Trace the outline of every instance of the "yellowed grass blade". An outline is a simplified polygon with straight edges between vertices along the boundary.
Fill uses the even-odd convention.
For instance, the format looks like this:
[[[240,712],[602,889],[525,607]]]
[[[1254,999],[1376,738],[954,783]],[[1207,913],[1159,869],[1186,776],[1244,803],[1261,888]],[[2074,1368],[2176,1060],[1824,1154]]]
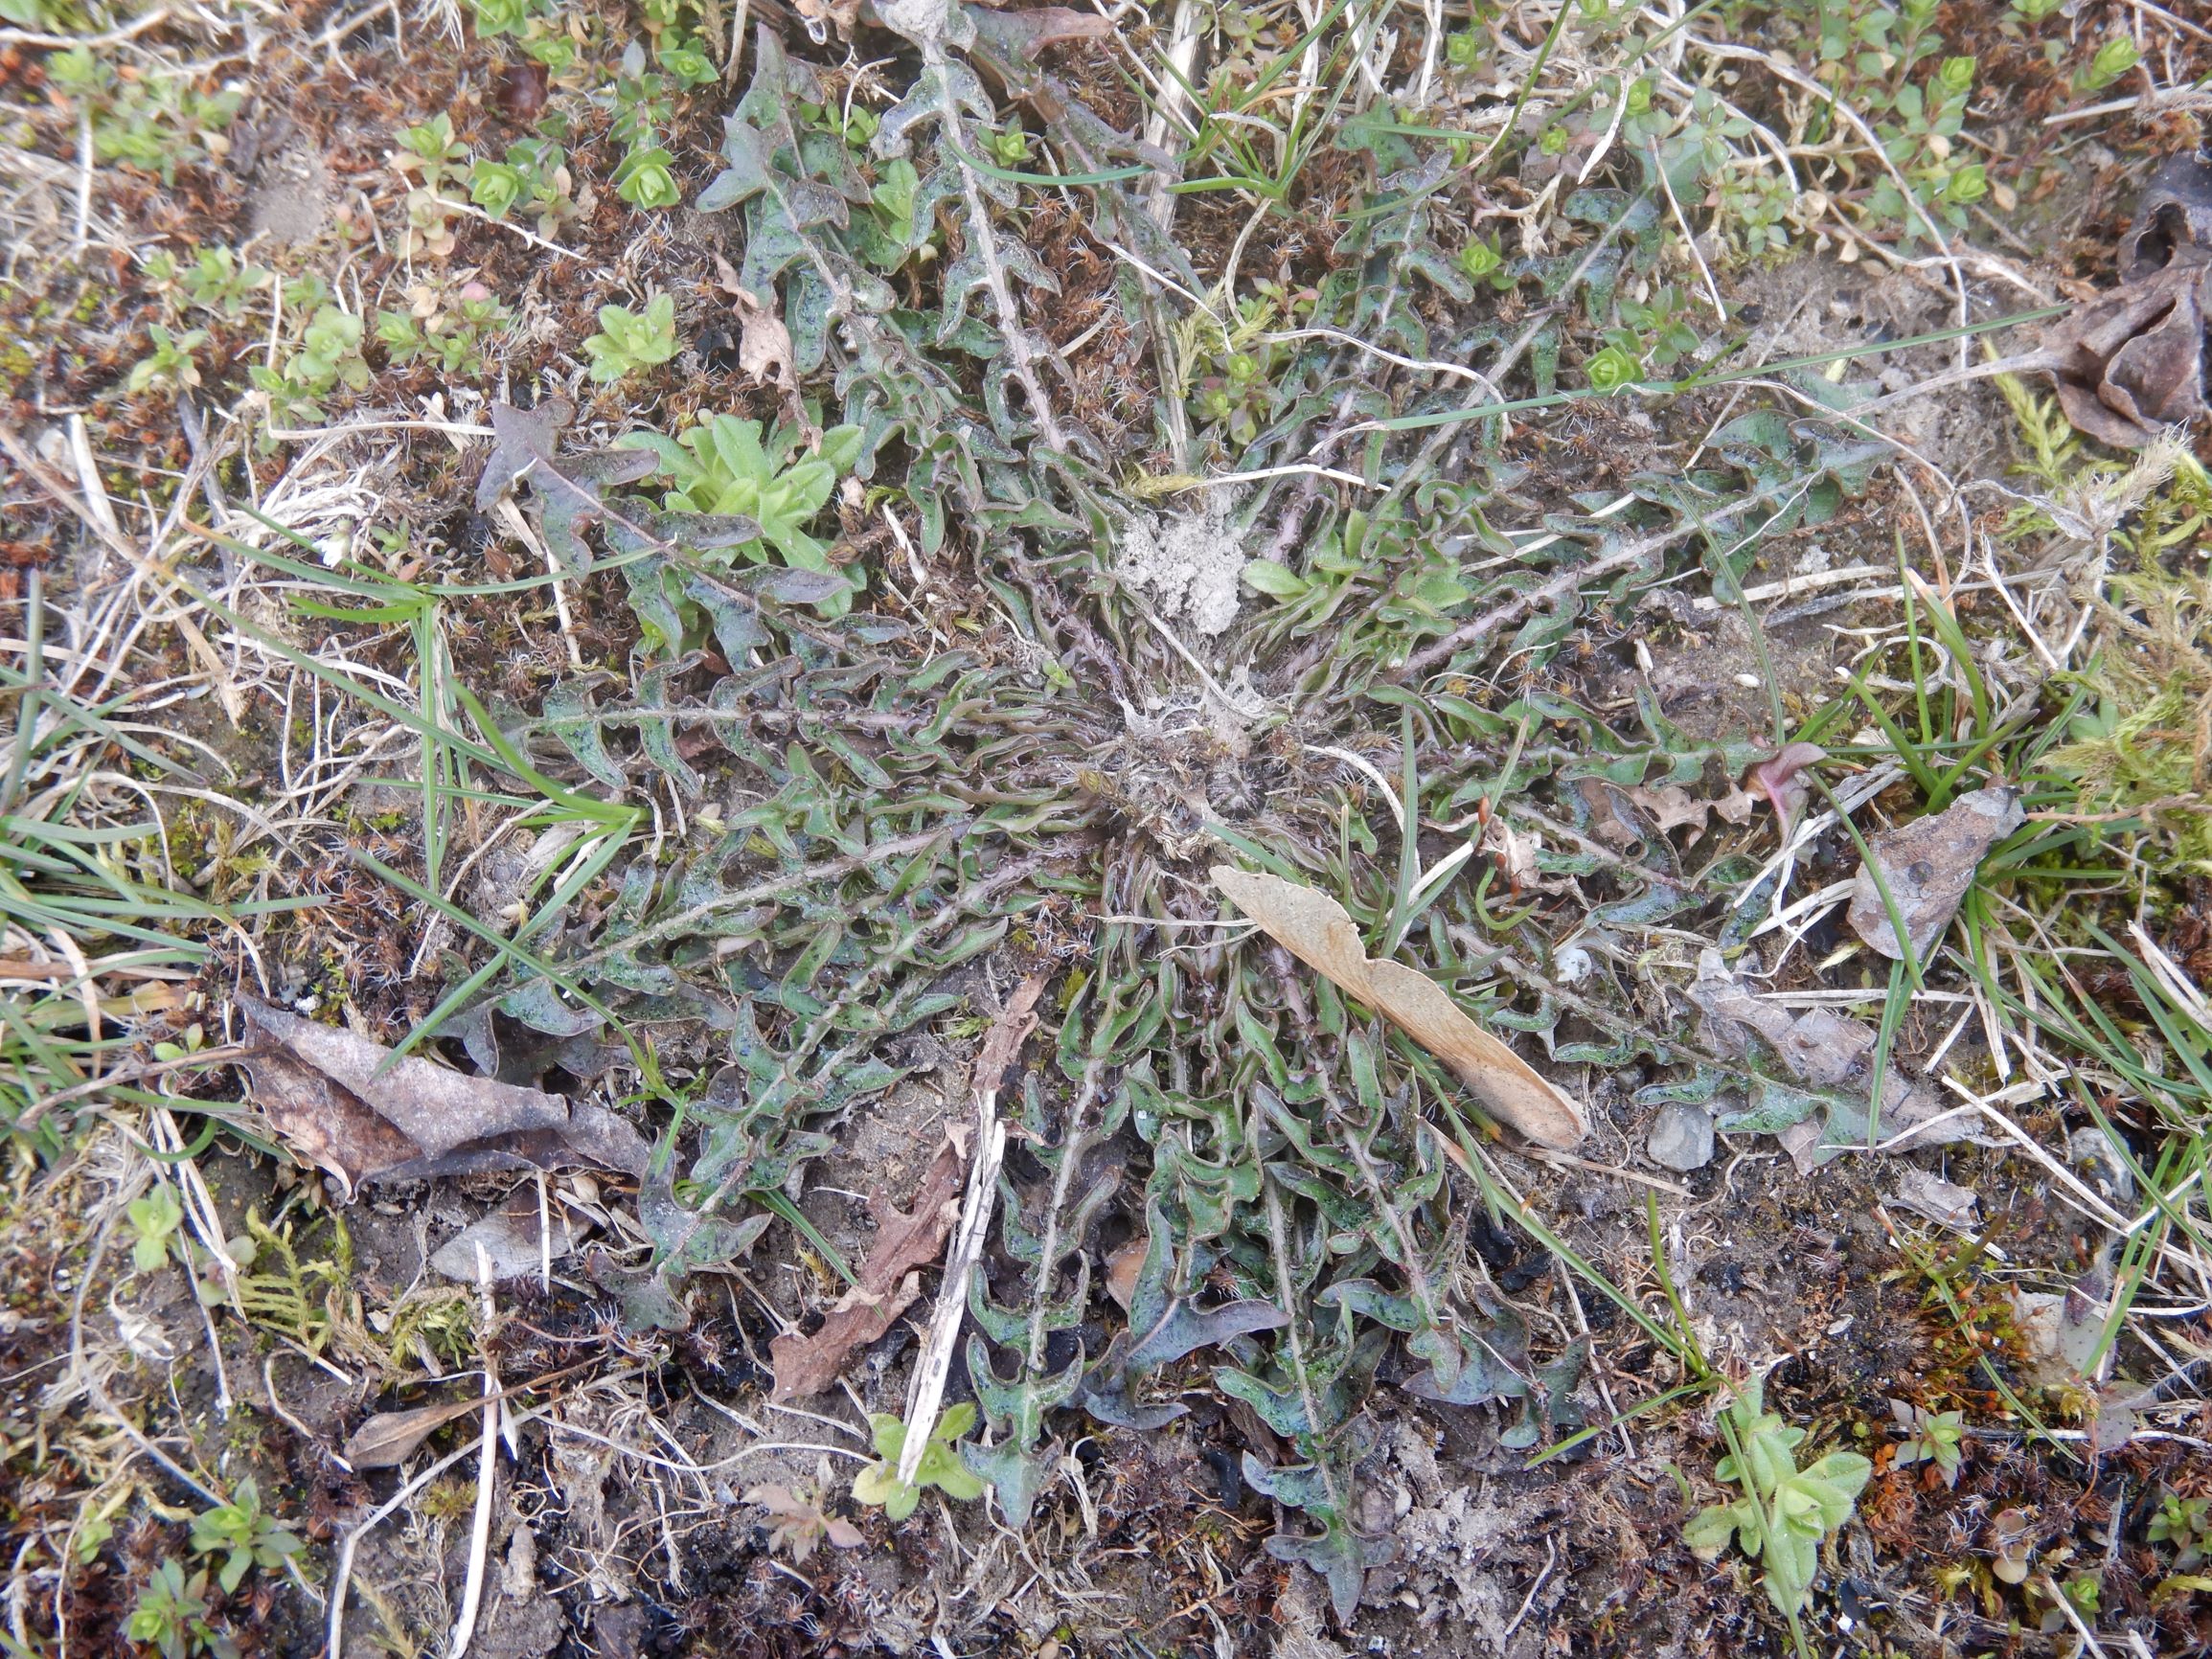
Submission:
[[[1577,1146],[1587,1131],[1581,1107],[1471,1018],[1434,979],[1402,965],[1367,958],[1349,914],[1331,898],[1306,886],[1268,875],[1218,866],[1211,871],[1218,887],[1277,942],[1345,992],[1384,1014],[1451,1068],[1494,1116],[1537,1144],[1564,1150]]]

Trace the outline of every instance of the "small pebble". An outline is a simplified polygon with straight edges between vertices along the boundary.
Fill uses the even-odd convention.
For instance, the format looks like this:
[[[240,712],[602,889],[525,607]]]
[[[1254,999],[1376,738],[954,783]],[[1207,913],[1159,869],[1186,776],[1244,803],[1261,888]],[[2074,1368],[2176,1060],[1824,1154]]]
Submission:
[[[1713,1116],[1702,1106],[1676,1102],[1664,1104],[1651,1130],[1646,1150],[1653,1161],[1662,1167],[1679,1172],[1695,1171],[1711,1161],[1716,1147]]]

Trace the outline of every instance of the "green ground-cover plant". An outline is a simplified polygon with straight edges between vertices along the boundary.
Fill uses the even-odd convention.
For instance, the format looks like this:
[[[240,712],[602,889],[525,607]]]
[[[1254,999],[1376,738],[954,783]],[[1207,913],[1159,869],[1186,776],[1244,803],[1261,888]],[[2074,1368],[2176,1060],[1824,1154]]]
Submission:
[[[148,1193],[131,1201],[125,1212],[132,1230],[132,1262],[140,1273],[153,1272],[167,1262],[176,1242],[185,1213],[173,1191],[165,1183],[159,1183]]]
[[[653,295],[641,312],[612,304],[599,308],[600,331],[583,340],[593,380],[612,383],[639,371],[668,362],[679,349],[674,328],[674,302],[672,295]]]
[[[691,1277],[731,1263],[781,1218],[837,1264],[794,1203],[809,1163],[903,1071],[902,1037],[967,1008],[946,976],[998,947],[1081,956],[1060,987],[1053,1059],[1013,1090],[1025,1176],[1003,1194],[998,1270],[975,1280],[969,1365],[992,1443],[939,1424],[921,1482],[1026,1519],[1055,1468],[1054,1412],[1147,1427],[1209,1377],[1274,1437],[1244,1473],[1284,1511],[1269,1549],[1320,1573],[1348,1619],[1390,1541],[1367,1533],[1359,1482],[1382,1386],[1500,1416],[1501,1443],[1552,1456],[1584,1442],[1580,1346],[1537,1329],[1464,1272],[1470,1234],[1511,1216],[1650,1334],[1651,1317],[1489,1180],[1482,1133],[1431,1062],[1326,987],[1277,972],[1263,945],[1153,927],[1220,920],[1161,854],[1247,857],[1344,898],[1367,940],[1433,972],[1494,1025],[1527,1031],[1562,1064],[1654,1068],[1644,1102],[1762,1082],[1608,1010],[1702,911],[1733,949],[1756,920],[1767,826],[1605,841],[1604,790],[1740,779],[1767,744],[1694,742],[1646,696],[1596,713],[1572,685],[1578,636],[1630,628],[1644,595],[1689,575],[1733,606],[1772,538],[1830,520],[1865,489],[1882,451],[1802,410],[1732,412],[1686,468],[1656,463],[1621,481],[1630,499],[1563,498],[1499,453],[1496,415],[1425,431],[1479,396],[1433,362],[1620,393],[1707,355],[1700,288],[1668,252],[1677,213],[1714,205],[1764,239],[1740,117],[1624,67],[1534,142],[1555,163],[1620,120],[1619,188],[1566,189],[1539,253],[1460,229],[1458,189],[1482,142],[1378,104],[1343,124],[1359,71],[1334,34],[1306,109],[1251,82],[1289,73],[1298,46],[1203,91],[1185,187],[1257,183],[1269,214],[1301,211],[1300,170],[1327,143],[1352,185],[1328,228],[1334,272],[1310,291],[1234,282],[1156,328],[1172,288],[1203,286],[1134,194],[1155,171],[1056,82],[1017,125],[992,94],[1046,84],[985,17],[970,66],[934,43],[912,93],[878,114],[763,39],[704,210],[743,216],[744,285],[788,323],[806,417],[765,424],[723,414],[606,456],[560,456],[554,423],[498,447],[565,579],[619,568],[648,634],[625,676],[597,662],[527,707],[479,708],[457,688],[440,617],[464,593],[278,564],[345,596],[304,616],[408,636],[414,702],[330,667],[303,668],[422,738],[422,871],[366,864],[450,931],[450,995],[409,1034],[485,1033],[492,1016],[563,1038],[714,1022],[729,1070],[668,1088],[633,1043],[643,1092],[674,1111],[637,1205],[651,1266],[603,1275],[636,1323],[682,1326]],[[1311,739],[1380,760],[1416,825],[1500,820],[1541,845],[1511,877],[1471,844],[1432,869],[1364,783],[1291,759],[1261,822],[1211,777],[1161,789],[1125,734],[1149,690],[1190,684],[1125,598],[1110,561],[1120,455],[1078,424],[1034,340],[1055,281],[1015,234],[1026,207],[1072,199],[1162,283],[1122,272],[1113,320],[1172,366],[1153,441],[1181,467],[1296,466],[1328,437],[1336,479],[1261,479],[1228,515],[1260,595],[1214,661],[1265,661]],[[1906,635],[1837,704],[1902,751],[1930,810],[1995,766],[2041,761],[2010,737],[1953,617],[1907,606]],[[1794,1615],[1858,1489],[1833,1459],[1797,1470],[1795,1431],[1758,1412],[1756,1385],[1721,1474],[1745,1488],[1720,1534],[1759,1556],[1776,1606]],[[937,557],[960,548],[995,629],[975,652],[924,643],[893,607],[855,614],[862,566],[835,564],[817,531],[841,495]],[[580,840],[575,863],[531,889],[519,926],[473,916],[448,891],[455,814],[483,807]],[[694,81],[689,12],[656,4],[615,102],[632,200],[661,206],[673,86]],[[410,149],[426,189],[510,219],[527,213],[544,153],[467,164],[447,126]],[[310,1348],[329,1345],[332,1272],[270,1244],[246,1265],[256,1321]],[[1938,154],[1951,72],[1915,43],[1893,123],[1917,166]],[[1126,1193],[1115,1219],[1142,1248],[1124,1323],[1090,1295],[1086,1231]],[[673,357],[673,303],[659,330],[632,312],[586,345],[603,381]],[[390,355],[476,373],[467,335],[397,315]],[[646,796],[680,803],[695,832],[626,859]],[[1685,1332],[1655,1336],[1683,1379],[1636,1409],[1657,1410],[1716,1385]],[[1566,989],[1559,892],[1603,939]],[[884,1464],[855,1492],[901,1517],[919,1499]],[[528,32],[537,20],[505,3],[477,6],[478,34]],[[1920,970],[1892,978],[1881,1064]],[[928,246],[945,282],[881,281]],[[1104,1311],[1110,1340],[1069,1355],[1063,1337]],[[1500,295],[1525,285],[1526,335],[1494,320]],[[1873,1113],[1795,1102],[1872,1137]],[[1907,1443],[1942,1465],[1943,1413]],[[1069,913],[1108,918],[1068,947]],[[2072,784],[2028,765],[2062,810]],[[654,462],[657,507],[627,493]],[[1992,879],[2028,881],[2012,847]]]
[[[267,397],[271,422],[285,426],[325,419],[323,400],[341,388],[356,392],[367,389],[372,375],[361,350],[364,335],[363,319],[330,303],[316,306],[292,349],[276,368],[260,362],[248,365],[251,383]]]
[[[669,485],[662,502],[665,511],[746,519],[758,527],[756,535],[731,548],[730,554],[760,564],[772,553],[792,569],[835,576],[837,591],[816,602],[823,616],[846,615],[865,580],[863,572],[832,566],[827,548],[809,532],[859,457],[862,430],[851,425],[830,428],[809,446],[799,423],[781,420],[770,424],[714,414],[673,438],[651,432],[633,433],[619,441],[622,446],[648,450],[659,464],[655,475]]]
[[[955,1501],[970,1501],[982,1495],[986,1486],[961,1463],[960,1441],[975,1423],[975,1406],[963,1401],[943,1411],[920,1458],[911,1484],[899,1480],[897,1471],[906,1443],[907,1425],[894,1414],[870,1414],[873,1442],[878,1460],[855,1477],[851,1491],[857,1502],[882,1508],[889,1521],[902,1521],[916,1510],[924,1489],[934,1487]]]
[[[480,283],[468,282],[453,292],[440,293],[421,289],[429,313],[422,317],[408,311],[379,310],[376,315],[376,336],[395,367],[422,361],[434,362],[449,375],[475,377],[485,372],[485,348],[513,322],[513,310]]]
[[[222,1557],[216,1579],[225,1595],[236,1593],[248,1572],[257,1566],[265,1571],[277,1570],[306,1548],[302,1538],[262,1511],[257,1483],[250,1476],[239,1482],[229,1500],[193,1517],[190,1544],[195,1553]]]
[[[1742,1496],[1701,1511],[1685,1526],[1684,1541],[1703,1558],[1717,1558],[1734,1538],[1746,1555],[1763,1562],[1763,1582],[1771,1602],[1794,1625],[1818,1574],[1820,1544],[1851,1519],[1857,1498],[1872,1472],[1869,1461],[1855,1452],[1831,1452],[1800,1469],[1795,1456],[1807,1434],[1764,1410],[1760,1378],[1745,1380],[1726,1410],[1723,1429],[1732,1450],[1716,1465],[1717,1478],[1740,1486]]]
[[[82,104],[89,112],[97,157],[160,176],[165,184],[174,185],[178,167],[204,163],[212,157],[210,138],[226,130],[246,97],[237,88],[202,93],[199,78],[186,75],[120,76],[113,62],[90,46],[74,46],[55,53],[44,61],[49,83],[70,102]]]
[[[182,1564],[171,1558],[163,1558],[155,1566],[125,1626],[131,1641],[150,1645],[166,1659],[189,1659],[203,1652],[213,1659],[236,1659],[241,1650],[234,1638],[224,1629],[210,1623],[211,1603],[208,1594],[208,1570],[203,1568],[188,1576]]]
[[[1895,1449],[1894,1462],[1901,1466],[1926,1462],[1933,1466],[1946,1486],[1954,1488],[1963,1465],[1966,1432],[1961,1412],[1932,1413],[1901,1400],[1891,1401],[1899,1425],[1909,1432]]]
[[[201,379],[195,360],[195,352],[209,342],[208,330],[195,329],[173,334],[163,323],[148,324],[152,351],[134,366],[125,381],[125,392],[133,396],[156,387],[188,390],[199,386]]]

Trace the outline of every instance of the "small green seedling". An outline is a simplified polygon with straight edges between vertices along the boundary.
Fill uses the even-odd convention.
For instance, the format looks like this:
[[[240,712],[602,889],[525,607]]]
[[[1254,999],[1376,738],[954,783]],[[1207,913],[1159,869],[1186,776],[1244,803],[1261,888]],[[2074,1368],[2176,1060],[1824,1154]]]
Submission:
[[[802,453],[805,433],[795,422],[779,421],[764,429],[761,422],[718,414],[691,427],[677,439],[648,431],[625,435],[618,446],[649,449],[660,460],[658,474],[671,482],[662,503],[668,511],[746,516],[760,525],[760,536],[733,551],[752,562],[764,562],[771,546],[791,568],[828,573],[835,569],[827,550],[807,529],[831,501],[840,479],[859,462],[863,434],[857,425],[841,425],[821,433],[817,447]],[[850,607],[853,588],[849,587],[820,602],[825,615],[843,615]],[[847,582],[857,585],[858,572],[845,572]]]
[[[173,1192],[166,1185],[157,1185],[147,1194],[129,1202],[125,1215],[134,1231],[132,1261],[139,1273],[156,1272],[167,1261],[183,1218],[182,1206]]]
[[[1908,1431],[1907,1438],[1899,1444],[1893,1461],[1900,1466],[1924,1462],[1932,1463],[1947,1488],[1955,1488],[1964,1459],[1964,1429],[1962,1414],[1956,1411],[1933,1414],[1901,1399],[1892,1399],[1891,1408],[1899,1426]]]
[[[1635,355],[1616,344],[1608,346],[1590,356],[1583,367],[1590,390],[1603,395],[1611,395],[1636,383],[1642,377],[1643,366]]]
[[[181,1565],[172,1559],[161,1560],[140,1597],[125,1627],[131,1641],[153,1645],[165,1659],[191,1659],[192,1655],[205,1653],[219,1659],[236,1659],[239,1649],[230,1637],[208,1624],[207,1572],[203,1570],[187,1577]]]
[[[1846,1524],[1872,1471],[1868,1459],[1851,1452],[1834,1452],[1800,1470],[1794,1455],[1807,1431],[1786,1425],[1781,1417],[1764,1412],[1761,1378],[1752,1377],[1728,1408],[1722,1426],[1734,1449],[1716,1465],[1717,1477],[1743,1487],[1744,1496],[1701,1511],[1685,1527],[1684,1541],[1701,1559],[1717,1559],[1734,1535],[1746,1555],[1765,1561],[1765,1586],[1774,1606],[1794,1624],[1818,1573],[1820,1542]]]
[[[2145,1536],[2153,1543],[2167,1543],[2175,1548],[2174,1573],[2191,1574],[2212,1557],[2212,1498],[2184,1499],[2170,1492],[2163,1497],[2158,1511],[2150,1523]]]
[[[2141,53],[2131,38],[2125,35],[2115,35],[2102,44],[2089,63],[2075,74],[2072,85],[2077,95],[2104,90],[2141,62]]]
[[[887,1414],[870,1414],[875,1448],[881,1460],[855,1477],[852,1493],[856,1501],[882,1509],[893,1523],[905,1519],[918,1507],[922,1487],[936,1486],[955,1501],[969,1501],[982,1495],[985,1483],[963,1465],[955,1443],[975,1423],[975,1406],[966,1402],[947,1408],[941,1417],[921,1458],[913,1484],[900,1481],[896,1471],[905,1444],[906,1426],[900,1418]]]
[[[191,1544],[195,1553],[224,1557],[217,1579],[225,1594],[234,1593],[253,1566],[274,1571],[304,1548],[302,1539],[262,1511],[255,1481],[250,1477],[239,1482],[230,1502],[201,1513],[192,1521]]]
[[[201,384],[194,357],[195,351],[208,342],[208,331],[194,329],[177,335],[160,323],[148,324],[153,348],[150,354],[134,365],[125,382],[125,391],[133,396],[159,385],[187,390]]]
[[[1494,289],[1502,292],[1515,286],[1516,279],[1508,267],[1497,234],[1494,233],[1487,239],[1471,239],[1461,250],[1457,261],[1461,270],[1472,280],[1488,284]]]
[[[642,314],[615,306],[601,307],[599,317],[603,331],[584,340],[584,350],[591,359],[590,375],[596,382],[612,383],[642,368],[663,364],[674,356],[678,348],[674,330],[674,301],[666,294],[651,297]]]

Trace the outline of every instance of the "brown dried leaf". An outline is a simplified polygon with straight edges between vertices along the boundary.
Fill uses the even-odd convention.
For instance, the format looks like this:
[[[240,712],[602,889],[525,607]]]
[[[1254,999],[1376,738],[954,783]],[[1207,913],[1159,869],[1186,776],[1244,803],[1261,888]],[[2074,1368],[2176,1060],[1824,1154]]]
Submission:
[[[1105,1287],[1113,1301],[1127,1312],[1130,1307],[1137,1279],[1149,1251],[1150,1239],[1140,1234],[1113,1251],[1106,1260]]]
[[[1033,1011],[1050,976],[1041,971],[1031,974],[1015,991],[986,1034],[973,1067],[970,1087],[978,1093],[995,1091],[1038,1020]]]
[[[1283,946],[1352,996],[1376,1008],[1450,1067],[1494,1116],[1536,1143],[1566,1150],[1577,1145],[1587,1130],[1581,1107],[1465,1013],[1434,979],[1398,963],[1367,959],[1352,919],[1336,901],[1308,887],[1268,875],[1218,866],[1211,871],[1218,887]]]
[[[2139,447],[2149,443],[2162,425],[2190,421],[2204,413],[2203,358],[2207,309],[2212,304],[2212,250],[2190,246],[2174,250],[2170,263],[2055,321],[2042,336],[2062,407],[2075,427],[2115,447]]]
[[[323,1026],[242,994],[238,997],[250,1051],[239,1062],[252,1078],[254,1100],[291,1151],[332,1173],[349,1194],[361,1180],[419,1178],[507,1169],[593,1167],[643,1173],[649,1148],[628,1123],[599,1107],[573,1105],[562,1097],[456,1072],[416,1056],[407,1056],[377,1076],[392,1051],[346,1030]]]
[[[1656,832],[1664,836],[1675,829],[1687,826],[1698,831],[1703,831],[1713,804],[1694,799],[1682,785],[1670,784],[1655,789],[1640,785],[1631,787],[1627,791],[1630,802],[1648,817]]]
[[[1884,883],[1904,923],[1916,959],[1934,945],[1963,900],[1980,860],[1992,844],[2018,828],[2025,818],[2017,791],[1997,784],[1962,795],[1944,811],[1871,837],[1870,846]],[[1854,883],[1848,920],[1860,939],[1886,957],[1901,958],[1904,954],[1882,895],[1866,864],[1862,863]]]
[[[807,27],[810,37],[819,45],[828,40],[828,26],[833,26],[840,40],[852,40],[858,19],[860,0],[794,0],[794,8]]]
[[[918,1269],[937,1261],[959,1210],[965,1160],[948,1139],[924,1175],[910,1210],[902,1213],[882,1200],[874,1206],[879,1224],[876,1240],[859,1273],[860,1284],[830,1309],[821,1327],[810,1336],[788,1331],[770,1343],[774,1381],[771,1398],[778,1401],[815,1394],[832,1384],[850,1352],[879,1339],[920,1294]]]
[[[480,1411],[485,1403],[481,1396],[423,1407],[376,1414],[366,1420],[345,1445],[344,1456],[355,1470],[392,1466],[402,1464],[437,1427]]]
[[[2137,217],[2120,243],[2120,278],[2132,284],[2167,267],[2189,247],[2212,248],[2212,162],[2195,151],[2183,150],[2166,158],[2150,178],[2138,202]]]
[[[411,1409],[376,1413],[365,1420],[346,1443],[343,1456],[355,1470],[393,1466],[406,1461],[429,1435],[444,1424],[481,1411],[485,1404],[542,1387],[549,1382],[582,1367],[579,1363],[504,1388],[488,1397],[483,1394]]]

